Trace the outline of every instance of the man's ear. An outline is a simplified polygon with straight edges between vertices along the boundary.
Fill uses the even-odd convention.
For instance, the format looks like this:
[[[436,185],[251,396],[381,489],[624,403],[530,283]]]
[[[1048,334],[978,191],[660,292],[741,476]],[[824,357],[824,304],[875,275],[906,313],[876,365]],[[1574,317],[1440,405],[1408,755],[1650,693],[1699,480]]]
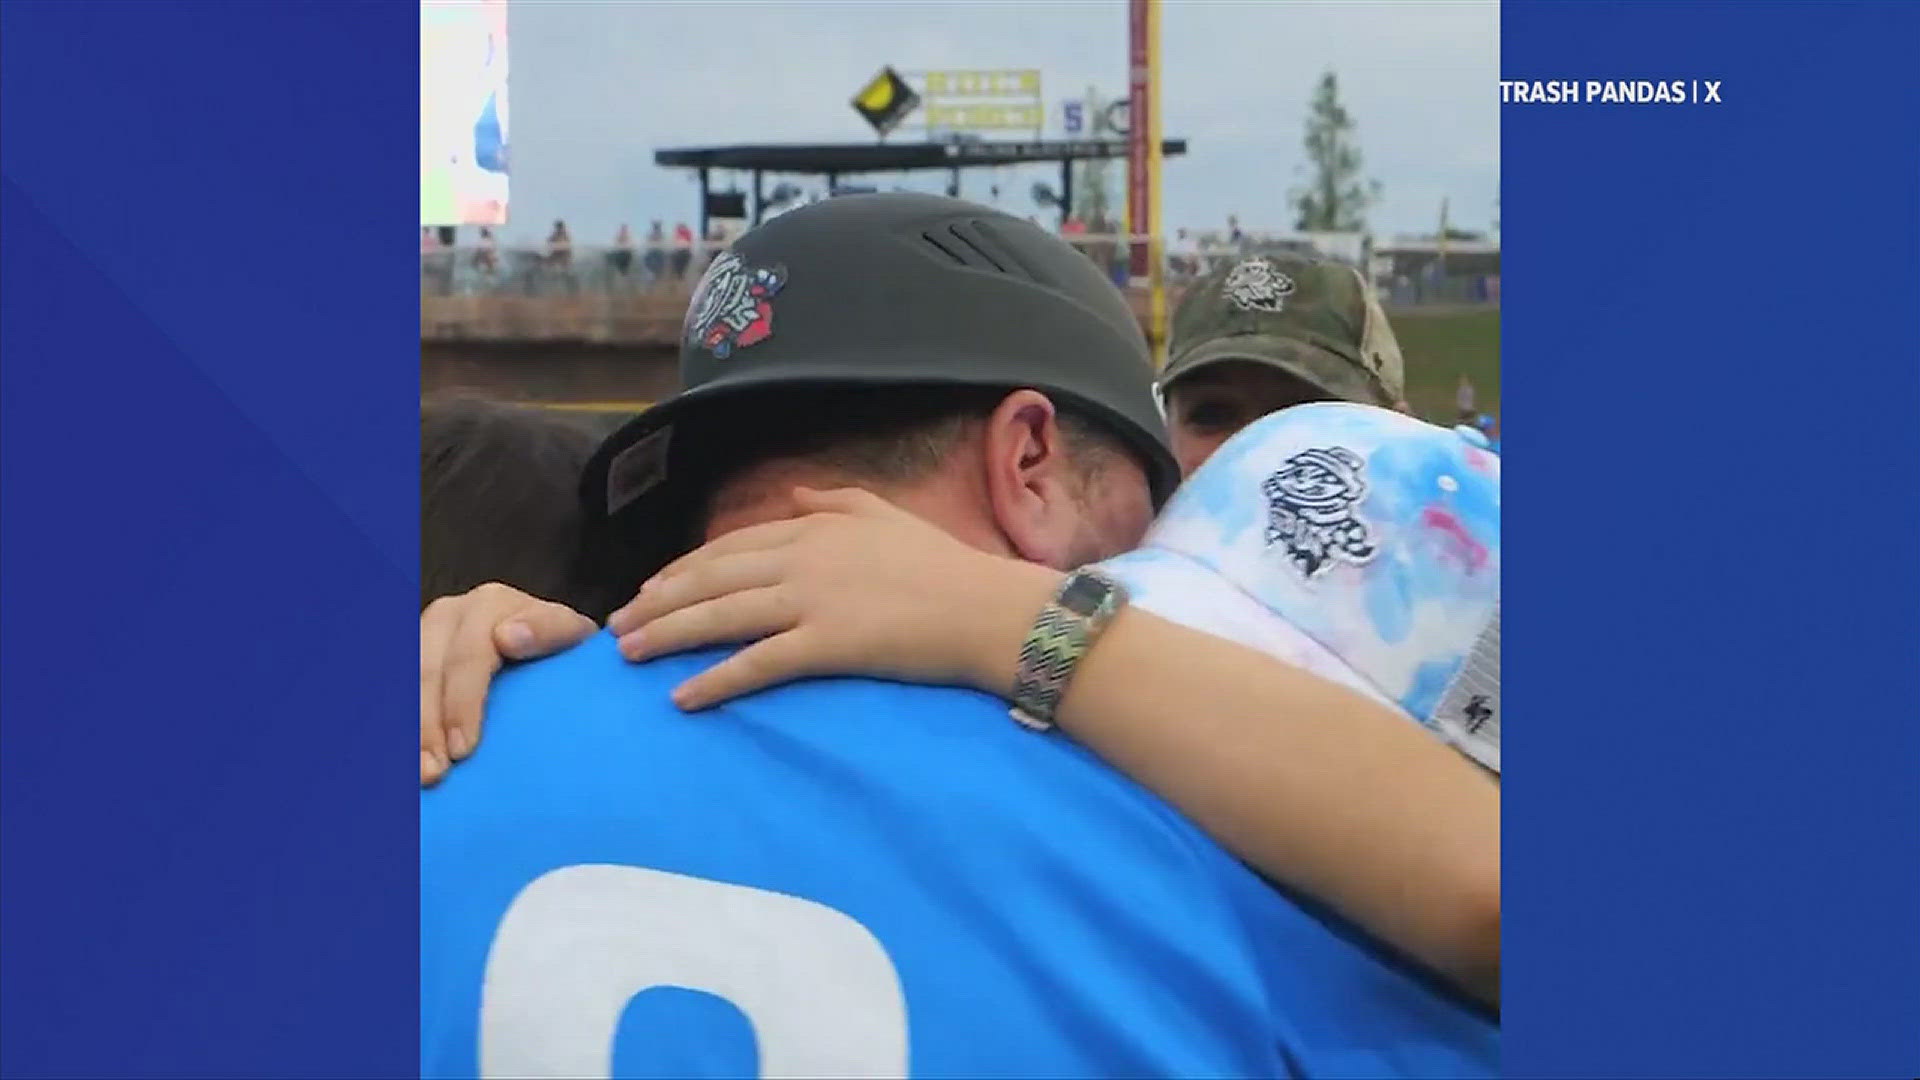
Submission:
[[[995,524],[1019,558],[1060,569],[1071,559],[1083,512],[1077,482],[1077,475],[1053,402],[1037,391],[1023,388],[1004,397],[987,419],[980,439],[986,494]]]

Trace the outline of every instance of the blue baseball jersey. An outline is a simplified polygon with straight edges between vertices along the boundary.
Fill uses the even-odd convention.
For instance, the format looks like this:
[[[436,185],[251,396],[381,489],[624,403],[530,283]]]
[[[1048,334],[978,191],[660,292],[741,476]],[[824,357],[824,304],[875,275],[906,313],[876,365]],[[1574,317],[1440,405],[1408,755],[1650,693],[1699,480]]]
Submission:
[[[1490,1076],[1498,1072],[1498,1029],[1261,882],[1164,803],[1062,737],[1033,735],[1010,721],[1005,704],[973,692],[853,679],[812,680],[774,689],[695,716],[677,711],[668,690],[725,654],[711,651],[628,665],[604,633],[568,653],[503,674],[492,690],[484,747],[421,802],[421,1063],[423,1076],[1394,1076]]]

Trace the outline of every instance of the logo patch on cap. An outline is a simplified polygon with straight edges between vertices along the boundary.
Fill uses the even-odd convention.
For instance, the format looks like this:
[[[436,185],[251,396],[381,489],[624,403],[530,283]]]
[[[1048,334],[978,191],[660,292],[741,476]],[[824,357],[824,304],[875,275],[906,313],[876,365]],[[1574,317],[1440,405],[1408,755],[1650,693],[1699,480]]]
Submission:
[[[1436,709],[1433,720],[1439,731],[1463,753],[1496,774],[1501,772],[1500,639],[1500,617],[1497,605],[1487,624],[1482,629]]]
[[[787,283],[785,267],[749,268],[737,254],[726,252],[716,258],[701,279],[690,304],[685,334],[689,343],[709,350],[716,358],[726,359],[737,349],[753,345],[772,335],[773,299]]]
[[[667,458],[673,427],[667,426],[651,433],[628,447],[615,457],[608,468],[606,513],[614,515],[667,479]]]
[[[1309,581],[1338,561],[1357,566],[1367,564],[1379,550],[1370,525],[1358,515],[1357,506],[1367,495],[1364,459],[1346,447],[1311,448],[1295,454],[1263,482],[1262,490],[1268,501],[1267,544],[1282,548],[1290,563]]]
[[[1252,257],[1240,261],[1227,275],[1223,287],[1226,298],[1236,307],[1242,310],[1277,313],[1283,310],[1285,299],[1296,290],[1295,282],[1266,258]]]

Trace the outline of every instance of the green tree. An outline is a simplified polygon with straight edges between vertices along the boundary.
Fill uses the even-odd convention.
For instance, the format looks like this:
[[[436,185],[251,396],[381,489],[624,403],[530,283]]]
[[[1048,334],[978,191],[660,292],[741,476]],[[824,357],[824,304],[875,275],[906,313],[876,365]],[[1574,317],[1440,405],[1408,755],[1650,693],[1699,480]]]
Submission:
[[[1109,164],[1105,159],[1092,159],[1075,163],[1073,215],[1094,231],[1118,230],[1119,215],[1112,201]],[[1086,121],[1090,134],[1097,139],[1108,139],[1117,137],[1108,124],[1106,115],[1108,103],[1102,99],[1095,89],[1090,87],[1085,99]]]
[[[1296,228],[1302,231],[1365,232],[1367,210],[1379,199],[1381,184],[1363,178],[1362,156],[1357,143],[1355,122],[1339,98],[1336,75],[1330,71],[1322,75],[1310,102],[1303,144],[1307,158],[1308,184],[1292,192],[1290,198],[1296,212]]]

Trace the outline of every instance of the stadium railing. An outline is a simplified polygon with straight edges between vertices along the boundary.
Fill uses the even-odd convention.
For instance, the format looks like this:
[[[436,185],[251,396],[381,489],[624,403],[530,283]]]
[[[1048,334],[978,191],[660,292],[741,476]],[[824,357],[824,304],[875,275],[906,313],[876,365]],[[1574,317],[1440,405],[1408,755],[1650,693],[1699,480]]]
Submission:
[[[640,242],[631,247],[575,245],[562,253],[546,247],[465,245],[421,251],[421,295],[429,297],[508,297],[554,299],[614,298],[647,295],[686,295],[714,256],[727,248],[727,242]],[[1499,277],[1425,275],[1377,282],[1382,298],[1391,305],[1498,303]],[[1241,243],[1176,244],[1163,251],[1164,280],[1174,288],[1226,261],[1250,254],[1299,248],[1300,243],[1249,238]],[[1129,278],[1129,242],[1146,238],[1121,234],[1076,234],[1061,237],[1099,264],[1120,287],[1145,284]]]
[[[624,294],[689,291],[714,256],[727,248],[726,242],[666,242],[655,244],[641,242],[631,247],[574,245],[563,254],[545,247],[493,247],[469,245],[422,250],[422,294],[436,296],[502,295],[560,297],[587,294]],[[1125,285],[1129,237],[1115,234],[1083,234],[1062,237],[1112,274],[1118,284]],[[1169,282],[1186,280],[1205,260],[1229,256],[1225,251],[1195,252],[1190,256],[1173,252],[1166,263]]]

